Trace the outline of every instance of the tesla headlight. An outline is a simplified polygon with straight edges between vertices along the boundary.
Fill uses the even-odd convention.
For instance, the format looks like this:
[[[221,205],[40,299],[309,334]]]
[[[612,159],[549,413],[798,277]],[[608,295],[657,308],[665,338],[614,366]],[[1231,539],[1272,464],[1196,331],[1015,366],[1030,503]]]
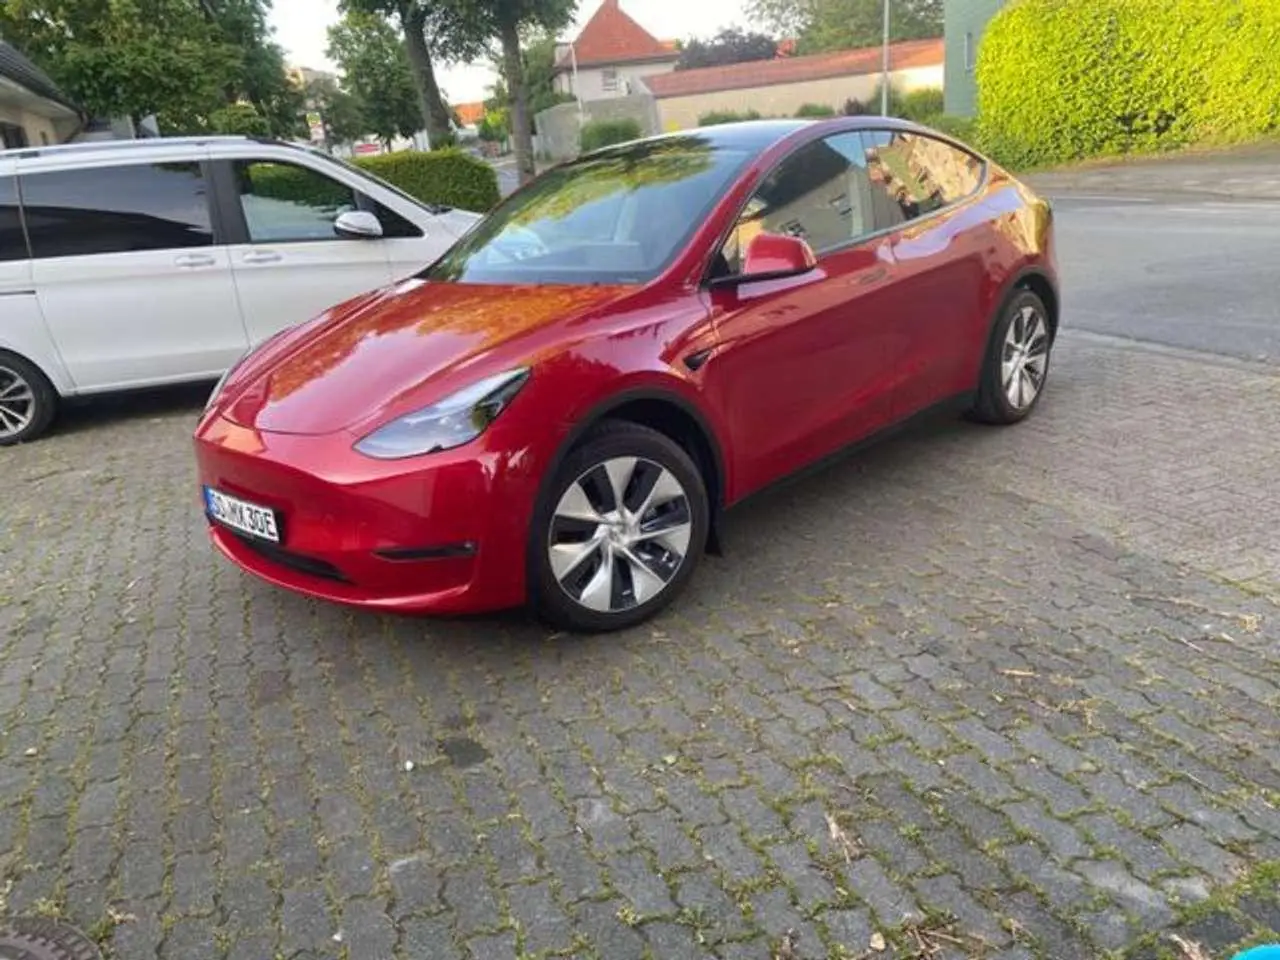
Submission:
[[[360,440],[354,447],[359,452],[375,459],[397,459],[446,450],[466,444],[480,435],[500,414],[528,380],[530,372],[527,368],[519,368],[481,380],[429,406],[394,420]]]

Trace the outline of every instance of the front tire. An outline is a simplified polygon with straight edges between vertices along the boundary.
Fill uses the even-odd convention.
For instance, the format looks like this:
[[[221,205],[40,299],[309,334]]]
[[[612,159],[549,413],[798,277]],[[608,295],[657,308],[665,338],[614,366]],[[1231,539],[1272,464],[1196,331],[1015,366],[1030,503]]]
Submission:
[[[691,457],[670,438],[645,426],[621,421],[608,421],[592,430],[569,455],[541,494],[530,533],[528,564],[531,599],[538,614],[554,626],[578,632],[607,632],[633,626],[650,618],[674,601],[692,576],[705,547],[709,523],[709,507],[705,481]]]
[[[43,373],[24,358],[6,351],[0,351],[0,446],[8,446],[35,440],[47,430],[54,418],[57,408],[57,393]]]
[[[976,419],[986,423],[1002,425],[1016,423],[1029,415],[1040,399],[1047,379],[1053,338],[1048,313],[1042,300],[1031,290],[1019,290],[1005,305],[993,331],[980,376],[978,398],[972,412]]]

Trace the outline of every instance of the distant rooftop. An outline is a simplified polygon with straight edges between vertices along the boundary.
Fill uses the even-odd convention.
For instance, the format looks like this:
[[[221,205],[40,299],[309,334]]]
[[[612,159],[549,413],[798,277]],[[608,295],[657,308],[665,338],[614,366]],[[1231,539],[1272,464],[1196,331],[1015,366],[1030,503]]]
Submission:
[[[654,61],[673,61],[680,55],[673,41],[662,41],[652,35],[621,9],[619,0],[604,0],[600,7],[572,42],[573,53],[564,52],[556,65],[561,68],[569,68],[575,57],[578,67]]]
[[[49,100],[54,101],[74,110],[80,110],[58,87],[53,80],[13,46],[0,38],[0,76],[23,87],[32,93]]]
[[[679,71],[644,78],[643,83],[658,99],[703,94],[726,90],[769,86],[839,77],[878,73],[882,66],[882,47],[874,47],[805,56],[796,56]],[[938,38],[901,42],[890,46],[890,70],[943,65],[944,60],[944,40]]]

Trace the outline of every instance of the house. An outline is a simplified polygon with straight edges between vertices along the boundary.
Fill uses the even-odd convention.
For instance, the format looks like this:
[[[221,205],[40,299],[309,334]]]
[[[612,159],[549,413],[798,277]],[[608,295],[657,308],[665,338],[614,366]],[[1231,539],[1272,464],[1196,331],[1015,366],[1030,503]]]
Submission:
[[[0,39],[0,149],[63,143],[81,131],[83,118],[79,109],[62,93],[51,79],[11,45]]]
[[[557,44],[555,87],[557,91],[587,102],[625,96],[642,92],[638,86],[640,79],[673,71],[680,54],[674,43],[657,39],[622,10],[619,0],[604,0],[573,42]]]
[[[944,106],[946,114],[958,116],[972,116],[976,109],[976,92],[975,69],[978,46],[987,24],[1004,5],[1007,0],[944,0],[945,73]]]
[[[882,78],[883,49],[878,47],[790,57],[681,71],[646,77],[643,82],[656,100],[662,129],[673,130],[697,127],[700,117],[711,112],[757,113],[763,116],[793,116],[802,105],[817,104],[840,110],[849,99],[866,103],[874,98]],[[923,88],[942,88],[944,49],[942,38],[900,42],[890,46],[890,81],[895,90],[906,92]]]

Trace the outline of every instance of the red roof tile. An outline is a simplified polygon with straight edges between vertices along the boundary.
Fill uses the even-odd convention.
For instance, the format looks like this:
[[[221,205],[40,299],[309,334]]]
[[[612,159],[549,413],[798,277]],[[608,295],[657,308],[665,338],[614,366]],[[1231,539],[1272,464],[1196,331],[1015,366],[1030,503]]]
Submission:
[[[484,102],[468,102],[456,104],[453,108],[462,124],[467,125],[477,124],[486,114]]]
[[[657,98],[694,95],[734,89],[770,86],[839,77],[875,73],[881,70],[882,52],[880,46],[815,55],[792,57],[673,72],[644,78],[643,82]],[[941,65],[944,60],[944,41],[939,38],[896,43],[890,47],[890,70]]]
[[[584,66],[675,59],[679,54],[649,33],[621,9],[618,0],[603,0],[601,6],[591,18],[573,43],[578,67]],[[567,52],[560,59],[558,66],[567,67],[573,61]]]

